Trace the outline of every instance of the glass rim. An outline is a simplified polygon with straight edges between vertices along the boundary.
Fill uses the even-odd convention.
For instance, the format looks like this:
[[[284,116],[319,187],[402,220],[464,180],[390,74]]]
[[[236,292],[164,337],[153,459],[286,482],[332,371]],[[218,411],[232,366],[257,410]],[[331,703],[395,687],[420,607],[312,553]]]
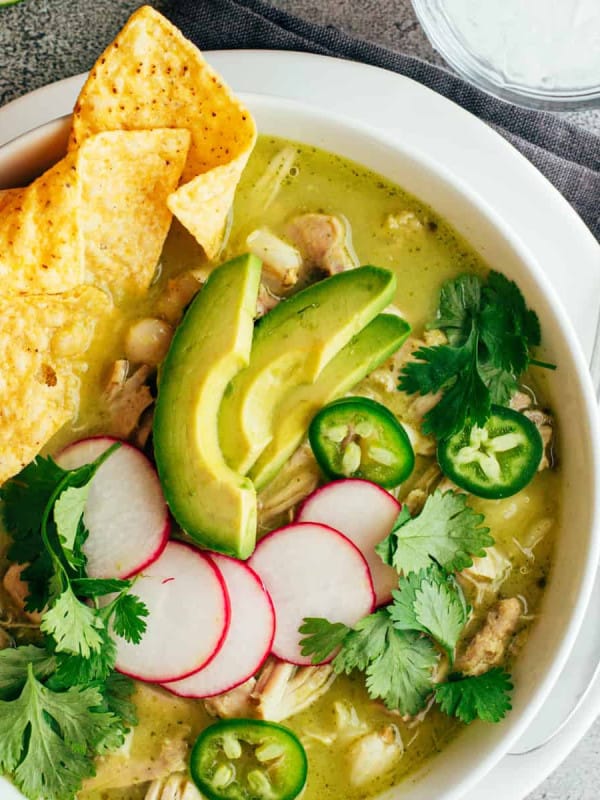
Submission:
[[[464,46],[446,20],[433,7],[431,0],[412,0],[413,9],[431,45],[457,74],[468,82],[501,100],[529,108],[544,110],[579,110],[587,108],[600,108],[600,85],[587,87],[580,90],[570,89],[558,89],[546,90],[541,87],[525,86],[494,79],[483,70],[479,62]]]

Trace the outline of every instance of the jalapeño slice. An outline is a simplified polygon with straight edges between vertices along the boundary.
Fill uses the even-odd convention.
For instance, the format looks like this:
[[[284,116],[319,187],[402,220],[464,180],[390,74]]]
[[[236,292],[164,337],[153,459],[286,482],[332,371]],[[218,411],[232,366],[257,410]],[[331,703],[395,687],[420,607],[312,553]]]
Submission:
[[[394,487],[406,480],[413,470],[415,458],[409,437],[394,415],[382,404],[364,397],[346,397],[331,403],[321,409],[313,419],[309,428],[309,440],[315,456],[323,472],[330,478],[358,477],[374,482],[386,488]]]
[[[437,453],[439,463],[443,473],[462,489],[482,498],[495,499],[509,497],[522,489],[530,482],[537,470],[543,453],[543,443],[538,429],[526,416],[509,408],[493,405],[490,416],[484,426],[471,425],[439,443]]]
[[[207,728],[197,738],[191,753],[190,770],[192,778],[204,796],[210,800],[294,800],[304,788],[307,775],[307,758],[303,747],[293,732],[284,726],[260,720],[244,719],[221,720]]]

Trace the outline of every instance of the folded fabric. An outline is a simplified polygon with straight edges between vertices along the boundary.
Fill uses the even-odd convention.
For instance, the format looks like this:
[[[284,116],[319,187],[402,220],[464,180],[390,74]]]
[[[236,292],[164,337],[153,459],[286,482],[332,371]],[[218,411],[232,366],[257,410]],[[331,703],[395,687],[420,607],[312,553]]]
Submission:
[[[572,205],[600,241],[600,138],[565,122],[553,114],[521,108],[493,98],[449,72],[420,60],[349,35],[334,27],[318,25],[298,18],[261,0],[168,0],[163,12],[202,50],[217,49],[266,48],[309,52],[349,59],[392,70],[420,82],[465,108],[493,127],[530,160],[556,187]]]

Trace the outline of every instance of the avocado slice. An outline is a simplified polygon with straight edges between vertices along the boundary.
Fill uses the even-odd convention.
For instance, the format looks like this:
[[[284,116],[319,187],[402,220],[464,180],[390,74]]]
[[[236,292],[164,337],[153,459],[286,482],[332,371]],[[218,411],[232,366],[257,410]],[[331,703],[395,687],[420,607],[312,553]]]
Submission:
[[[252,468],[249,474],[258,490],[264,488],[276,475],[304,439],[313,416],[325,405],[340,397],[400,348],[410,333],[410,325],[397,315],[381,314],[351,340],[327,365],[314,383],[301,385],[288,393],[277,410],[273,425],[274,437]]]
[[[256,532],[256,494],[252,482],[232,470],[224,460],[218,440],[218,416],[220,403],[227,386],[239,371],[249,363],[261,268],[261,261],[253,255],[244,255],[217,267],[190,306],[176,332],[162,368],[154,417],[153,438],[157,467],[168,504],[178,524],[201,545],[240,558],[247,558],[254,548]]]
[[[235,377],[224,395],[219,418],[220,443],[227,463],[242,475],[247,473],[273,437],[272,423],[276,408],[283,397],[297,385],[314,382],[328,362],[392,300],[396,289],[396,279],[391,271],[372,266],[365,266],[337,274],[307,288],[276,306],[256,326],[249,366]]]

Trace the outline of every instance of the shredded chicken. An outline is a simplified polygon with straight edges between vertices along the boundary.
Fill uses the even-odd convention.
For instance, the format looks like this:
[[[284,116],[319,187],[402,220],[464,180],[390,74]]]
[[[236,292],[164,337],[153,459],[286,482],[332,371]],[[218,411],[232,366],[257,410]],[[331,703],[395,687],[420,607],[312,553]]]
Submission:
[[[310,706],[330,688],[336,676],[331,665],[298,667],[275,659],[269,659],[262,670],[252,694],[252,698],[256,705],[256,714],[259,718],[277,722],[286,719]]]
[[[221,718],[252,717],[254,710],[254,705],[252,699],[252,695],[256,685],[256,678],[251,678],[244,683],[224,693],[205,699],[204,704],[206,711],[212,716],[217,716]]]
[[[554,420],[552,415],[535,404],[535,398],[530,393],[520,390],[515,393],[511,399],[510,403],[510,407],[524,414],[527,418],[531,420],[537,428],[541,436],[543,444],[543,454],[538,468],[538,472],[554,466]]]
[[[350,783],[354,786],[362,786],[367,784],[389,771],[404,754],[404,745],[398,729],[394,724],[388,724],[380,731],[367,734],[358,739],[349,747],[347,759]]]
[[[286,227],[286,235],[298,248],[302,255],[305,269],[312,271],[316,270],[331,275],[358,266],[358,261],[352,249],[349,226],[336,216],[316,213],[307,213],[294,218]]]
[[[260,283],[257,301],[256,317],[261,318],[276,306],[283,298],[275,293],[263,282]]]
[[[150,785],[144,797],[144,800],[205,800],[204,796],[185,773],[175,773],[166,778],[154,780]]]
[[[520,600],[515,597],[498,601],[488,613],[485,621],[455,662],[455,668],[467,675],[479,675],[502,663],[511,639],[516,631],[523,612]]]
[[[473,604],[478,607],[485,601],[489,602],[493,596],[497,595],[504,581],[511,572],[512,567],[509,557],[496,546],[487,549],[485,557],[474,557],[472,566],[459,573],[458,579],[463,585],[467,584],[474,592]]]
[[[257,679],[252,679],[230,691],[204,701],[205,707],[209,714],[223,718],[242,717],[258,718],[278,722],[304,710],[322,696],[330,687],[336,676],[331,665],[298,667],[271,657],[263,667]]]
[[[116,789],[165,778],[176,772],[184,772],[187,767],[188,751],[189,747],[184,737],[190,733],[189,726],[182,726],[181,737],[176,739],[165,738],[160,745],[160,750],[156,758],[148,758],[146,754],[136,754],[125,755],[113,754],[99,757],[96,762],[96,775],[84,781],[83,787],[84,791],[97,790]]]
[[[152,368],[147,365],[140,366],[132,375],[128,377],[129,364],[125,359],[115,361],[106,386],[105,396],[110,418],[110,434],[125,439],[131,436],[138,424],[142,414],[154,401],[147,381],[152,372]]]
[[[21,573],[28,565],[13,563],[8,568],[4,575],[2,582],[4,590],[8,595],[16,610],[32,623],[39,626],[41,619],[41,613],[33,611],[31,612],[25,610],[25,604],[30,591],[27,583],[21,579]]]
[[[177,324],[181,318],[185,309],[205,282],[207,275],[204,270],[189,270],[167,281],[167,285],[156,304],[156,312],[173,324]]]
[[[292,519],[293,507],[311,493],[318,485],[321,473],[309,446],[306,442],[293,455],[275,478],[260,493],[258,499],[258,516],[259,530],[269,530]]]

